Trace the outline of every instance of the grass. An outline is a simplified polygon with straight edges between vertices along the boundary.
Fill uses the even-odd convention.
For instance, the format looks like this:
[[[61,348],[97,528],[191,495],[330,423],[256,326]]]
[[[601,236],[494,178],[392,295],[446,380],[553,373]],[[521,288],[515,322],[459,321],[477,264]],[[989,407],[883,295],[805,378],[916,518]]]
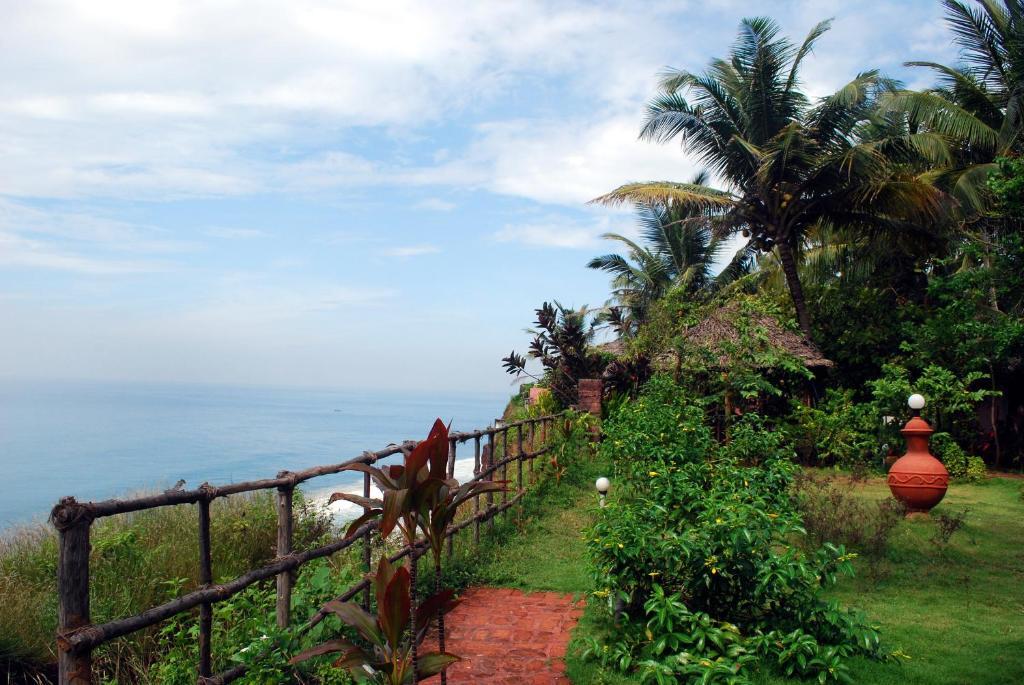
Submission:
[[[844,604],[859,607],[881,626],[886,647],[905,656],[887,664],[858,658],[849,662],[855,682],[883,685],[979,685],[1024,682],[1024,502],[1021,480],[993,479],[979,485],[955,484],[935,513],[969,511],[966,524],[944,548],[934,543],[935,520],[909,520],[901,523],[893,535],[890,552],[875,572],[869,575],[861,562],[856,578],[841,580],[833,595]],[[556,492],[564,506],[535,506],[538,513],[520,527],[519,534],[479,557],[471,581],[518,588],[588,594],[593,588],[581,535],[594,513],[595,499],[589,480],[602,466],[592,463],[584,480],[562,485]],[[640,680],[608,672],[579,658],[579,647],[584,636],[604,637],[608,629],[607,612],[592,599],[575,634],[567,665],[568,676],[578,685],[594,684],[623,685]],[[851,486],[858,496],[874,501],[889,496],[883,479],[875,479]],[[761,673],[757,682],[766,685],[801,682]]]
[[[198,586],[197,510],[193,505],[180,505],[100,519],[93,525],[90,563],[91,613],[94,623],[132,615]],[[0,541],[0,678],[19,678],[27,682],[46,682],[53,678],[57,608],[56,587],[56,535],[48,525],[40,524],[7,533]],[[273,558],[276,544],[276,509],[272,492],[217,500],[212,507],[213,568],[216,578],[232,578]],[[156,629],[149,629],[111,643],[96,652],[96,670],[105,677],[131,680],[143,673],[156,655]],[[298,549],[311,544],[327,530],[328,518],[310,512],[299,515],[296,538]]]

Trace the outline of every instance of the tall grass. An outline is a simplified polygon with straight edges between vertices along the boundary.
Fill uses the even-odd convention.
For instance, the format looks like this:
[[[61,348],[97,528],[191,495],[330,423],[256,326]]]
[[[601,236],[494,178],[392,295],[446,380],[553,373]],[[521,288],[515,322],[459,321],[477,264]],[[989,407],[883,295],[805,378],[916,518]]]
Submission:
[[[90,565],[91,617],[97,623],[134,614],[198,587],[198,514],[196,505],[177,505],[101,519],[92,524]],[[0,681],[45,682],[52,674],[56,656],[54,640],[57,616],[56,576],[57,542],[55,531],[47,524],[36,524],[7,533],[0,540]],[[212,560],[215,580],[231,579],[271,560],[276,554],[276,510],[273,493],[263,492],[215,500],[211,508]],[[148,629],[109,644],[94,653],[97,672],[105,678],[129,683],[157,657],[156,629]],[[331,531],[330,516],[296,498],[295,548],[301,550],[315,544]]]

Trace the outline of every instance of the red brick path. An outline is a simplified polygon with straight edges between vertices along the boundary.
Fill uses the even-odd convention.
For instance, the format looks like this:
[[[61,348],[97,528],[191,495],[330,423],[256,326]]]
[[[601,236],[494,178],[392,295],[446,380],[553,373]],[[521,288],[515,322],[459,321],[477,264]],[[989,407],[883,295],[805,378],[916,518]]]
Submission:
[[[464,593],[460,604],[446,619],[447,634],[446,649],[464,659],[448,669],[448,685],[569,685],[570,681],[564,674],[564,659],[571,632],[582,612],[582,602],[572,602],[572,596],[549,592],[535,592],[527,594],[517,590],[489,588],[471,588]],[[436,648],[436,638],[431,634],[423,647],[426,651]],[[439,677],[429,679],[430,684],[439,682]]]

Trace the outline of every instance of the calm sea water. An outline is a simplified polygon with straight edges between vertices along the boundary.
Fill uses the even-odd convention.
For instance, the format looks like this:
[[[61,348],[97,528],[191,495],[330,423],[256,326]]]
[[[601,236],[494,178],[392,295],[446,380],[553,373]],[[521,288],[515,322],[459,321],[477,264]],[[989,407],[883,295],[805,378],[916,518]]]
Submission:
[[[506,394],[441,394],[232,387],[210,385],[0,382],[0,529],[43,518],[62,495],[74,495],[81,500],[100,499],[133,492],[163,490],[183,478],[190,488],[207,481],[214,484],[274,476],[277,472],[342,461],[405,439],[424,437],[435,417],[452,422],[452,429],[465,430],[486,426],[504,409]],[[353,476],[343,475],[313,480],[314,489],[353,484]]]

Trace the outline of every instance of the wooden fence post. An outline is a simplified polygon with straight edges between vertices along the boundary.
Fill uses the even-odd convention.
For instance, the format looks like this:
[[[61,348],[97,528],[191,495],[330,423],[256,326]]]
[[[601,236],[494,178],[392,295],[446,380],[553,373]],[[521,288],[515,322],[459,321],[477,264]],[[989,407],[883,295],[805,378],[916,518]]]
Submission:
[[[363,562],[364,574],[368,576],[371,572],[372,556],[372,535],[366,534],[363,539]],[[364,473],[363,482],[363,497],[369,499],[371,490],[371,478],[369,473]],[[368,584],[363,594],[363,607],[366,611],[370,611],[371,586]]]
[[[518,473],[518,492],[523,493],[525,489],[523,467],[524,456],[523,429],[523,424],[518,425],[517,437],[518,457],[517,461]]]
[[[204,588],[208,587],[213,583],[212,569],[210,499],[203,499],[198,502],[199,510],[199,583]],[[200,606],[199,645],[199,674],[201,679],[210,677],[212,673],[212,603],[204,602]],[[204,483],[202,488],[208,488],[208,484]]]
[[[294,485],[278,487],[277,508],[278,523],[277,532],[277,554],[279,558],[292,553],[293,533],[293,519],[292,514]],[[276,611],[277,627],[285,628],[290,624],[292,580],[292,573],[287,571],[277,575],[276,582],[277,592]],[[285,478],[289,473],[285,471],[278,474],[278,478]]]
[[[495,449],[495,443],[494,432],[488,434],[488,442],[485,448],[484,468],[489,469],[494,462]],[[487,492],[487,512],[488,526],[489,530],[493,532],[494,526],[494,519],[492,510],[494,505],[494,492]],[[493,471],[487,477],[488,480],[495,480]]]
[[[474,544],[478,546],[480,541],[480,523],[479,519],[480,505],[480,498],[474,496]],[[480,435],[474,436],[474,477],[478,476],[481,470],[481,446]]]
[[[500,480],[505,481],[504,489],[501,492],[501,501],[503,505],[508,501],[508,479],[507,474],[508,466],[505,462],[500,468],[501,470]],[[510,429],[506,426],[503,431],[502,436],[502,450],[501,461],[504,462],[509,458],[509,446],[508,433]],[[507,514],[507,510],[502,510],[502,514]]]
[[[91,649],[74,650],[63,640],[67,634],[90,623],[89,583],[90,529],[92,518],[87,508],[79,503],[72,497],[64,497],[51,512],[51,522],[58,531],[58,589],[59,609],[57,639],[58,649],[58,685],[92,685]]]
[[[449,447],[448,476],[450,479],[454,478],[455,466],[457,455],[457,448],[456,439],[451,439]],[[450,535],[447,535],[447,553],[449,561],[453,558],[454,550],[454,534]]]

